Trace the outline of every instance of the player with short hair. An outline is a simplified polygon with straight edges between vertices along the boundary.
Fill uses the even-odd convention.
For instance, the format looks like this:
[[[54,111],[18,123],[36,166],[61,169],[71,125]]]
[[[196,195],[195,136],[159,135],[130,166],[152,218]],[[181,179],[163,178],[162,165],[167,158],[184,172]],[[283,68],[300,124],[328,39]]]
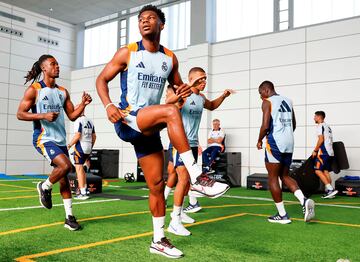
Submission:
[[[263,81],[260,85],[258,90],[262,100],[262,108],[263,116],[257,144],[258,150],[262,149],[263,139],[266,135],[265,164],[268,174],[269,188],[278,211],[278,213],[268,218],[268,221],[274,223],[287,224],[292,222],[285,210],[284,204],[282,200],[282,191],[279,184],[279,177],[299,201],[303,208],[304,217],[304,221],[307,222],[315,216],[315,205],[313,200],[305,198],[302,191],[299,188],[295,180],[289,176],[289,168],[292,161],[292,157],[294,146],[294,137],[293,133],[296,127],[295,113],[293,109],[292,102],[289,98],[280,95],[276,93],[273,83],[269,81]]]
[[[74,126],[74,135],[71,141],[67,146],[68,150],[74,145],[75,145],[73,154],[75,167],[77,176],[78,184],[80,191],[79,195],[74,198],[80,200],[85,200],[89,198],[89,193],[87,189],[86,178],[86,174],[84,169],[84,165],[89,158],[92,149],[96,140],[95,128],[92,120],[85,116],[84,110],[79,118],[75,121]],[[79,105],[74,108],[76,109]]]
[[[332,180],[329,171],[331,168],[331,160],[334,155],[333,146],[333,136],[332,131],[330,127],[324,120],[326,115],[324,111],[316,111],[314,115],[314,120],[317,126],[316,130],[318,138],[317,143],[312,153],[312,157],[314,158],[314,165],[315,173],[325,185],[325,193],[321,198],[334,198],[338,191],[333,188],[331,184]]]
[[[190,87],[182,82],[178,69],[178,62],[175,54],[160,44],[160,36],[165,24],[165,14],[155,6],[147,5],[142,8],[138,15],[138,24],[142,40],[119,49],[97,78],[96,85],[97,91],[104,105],[109,120],[115,124],[116,132],[121,139],[133,144],[139,163],[144,173],[149,190],[149,204],[152,215],[154,233],[150,248],[150,252],[173,258],[178,258],[183,256],[182,252],[173,246],[164,234],[165,212],[163,171],[164,156],[159,131],[166,127],[171,141],[175,148],[180,152],[182,160],[189,171],[193,188],[201,192],[204,196],[215,197],[221,196],[229,189],[228,185],[216,182],[210,178],[198,167],[186,138],[179,110],[175,105],[160,105],[160,101],[166,81],[176,88],[176,96],[185,98],[191,94]],[[121,73],[121,101],[118,108],[112,101],[109,96],[108,82],[112,80],[118,73]]]
[[[190,83],[199,78],[198,84],[192,86],[191,88],[192,94],[184,99],[177,97],[172,87],[168,88],[166,102],[169,103],[176,103],[179,107],[186,135],[190,145],[195,160],[197,160],[199,149],[198,133],[202,115],[204,108],[211,111],[219,107],[225,99],[227,97],[235,91],[228,89],[224,90],[223,94],[214,100],[208,100],[201,92],[205,90],[207,77],[205,70],[200,67],[192,67],[188,74],[188,79]],[[169,189],[175,186],[176,179],[173,177],[178,175],[178,181],[174,193],[174,201],[173,212],[170,214],[172,219],[167,230],[170,232],[177,235],[187,236],[191,234],[181,223],[194,223],[195,220],[186,215],[183,211],[183,201],[190,187],[189,198],[194,197],[193,195],[198,193],[191,190],[189,179],[189,174],[178,151],[170,145],[169,150],[170,155],[168,167],[169,173],[168,182],[165,189],[165,199],[168,197]]]

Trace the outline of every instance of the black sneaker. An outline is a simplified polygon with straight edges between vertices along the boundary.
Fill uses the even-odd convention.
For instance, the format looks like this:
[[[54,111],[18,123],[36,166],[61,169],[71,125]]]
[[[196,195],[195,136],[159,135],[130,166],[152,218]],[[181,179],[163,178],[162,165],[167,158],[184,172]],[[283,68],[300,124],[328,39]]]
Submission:
[[[81,229],[81,227],[74,216],[68,216],[68,217],[69,218],[65,219],[65,222],[64,227],[72,231],[75,231]]]
[[[272,223],[288,224],[292,222],[291,221],[287,213],[283,216],[282,216],[278,213],[273,216],[268,217],[268,221]]]
[[[47,190],[43,190],[42,187],[43,182],[39,182],[37,185],[37,190],[39,194],[39,198],[40,204],[44,207],[48,209],[51,209],[52,207],[52,197],[51,195],[52,189]]]

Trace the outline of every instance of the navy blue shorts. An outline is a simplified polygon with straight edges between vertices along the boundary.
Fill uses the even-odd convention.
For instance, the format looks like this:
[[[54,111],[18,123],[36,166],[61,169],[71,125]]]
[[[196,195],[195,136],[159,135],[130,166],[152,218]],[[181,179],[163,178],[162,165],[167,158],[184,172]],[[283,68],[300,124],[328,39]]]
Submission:
[[[41,154],[52,164],[53,159],[60,154],[63,154],[69,157],[68,151],[66,146],[60,146],[54,143],[54,142],[48,141],[50,142],[46,142],[43,144],[37,144],[39,145],[34,144],[35,149]]]
[[[74,152],[72,153],[74,157],[74,164],[79,164],[83,165],[86,161],[89,158],[90,154],[86,154],[82,151],[81,146],[77,146],[80,144],[78,143],[77,143],[74,148]]]
[[[151,154],[162,151],[163,149],[160,136],[160,131],[150,136],[146,136],[140,132],[135,130],[126,124],[120,121],[114,124],[117,135],[125,142],[130,142],[134,147],[136,155],[138,159]]]
[[[265,151],[265,162],[268,163],[277,163],[282,164],[287,167],[291,167],[290,166],[292,162],[292,157],[293,153],[283,153],[277,150],[266,148]]]
[[[170,151],[169,149],[169,161],[172,162],[173,162],[175,168],[179,166],[184,166],[184,164],[181,158],[179,152],[174,148],[172,146]],[[191,147],[191,150],[195,160],[196,162],[198,159],[198,147]]]
[[[331,168],[332,157],[326,154],[318,154],[315,159],[314,162],[314,169],[317,170],[323,171],[326,170],[328,171],[332,169]]]

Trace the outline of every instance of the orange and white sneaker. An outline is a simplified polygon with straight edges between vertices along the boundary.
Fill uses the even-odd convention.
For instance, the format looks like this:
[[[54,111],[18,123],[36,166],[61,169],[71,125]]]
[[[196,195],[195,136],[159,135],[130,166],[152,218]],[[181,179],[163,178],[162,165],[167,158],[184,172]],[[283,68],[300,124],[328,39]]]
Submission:
[[[197,177],[197,178],[195,183],[191,184],[190,191],[192,191],[192,193],[196,193],[193,195],[200,195],[211,198],[217,198],[221,196],[229,190],[230,186],[224,183],[217,182],[206,174],[205,175],[204,173]]]
[[[184,254],[178,249],[173,245],[170,242],[166,237],[164,237],[160,239],[162,240],[156,242],[156,243],[152,240],[150,247],[150,253],[159,254],[165,256],[169,258],[180,258],[184,256]]]

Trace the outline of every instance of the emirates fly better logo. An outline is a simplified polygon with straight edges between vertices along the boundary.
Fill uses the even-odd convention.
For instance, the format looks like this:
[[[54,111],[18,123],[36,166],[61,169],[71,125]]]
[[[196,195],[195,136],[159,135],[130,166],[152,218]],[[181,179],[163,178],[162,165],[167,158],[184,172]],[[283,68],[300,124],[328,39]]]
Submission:
[[[357,192],[353,191],[353,188],[349,187],[348,188],[347,186],[346,191],[343,191],[341,192],[349,196],[352,196],[357,194]]]

